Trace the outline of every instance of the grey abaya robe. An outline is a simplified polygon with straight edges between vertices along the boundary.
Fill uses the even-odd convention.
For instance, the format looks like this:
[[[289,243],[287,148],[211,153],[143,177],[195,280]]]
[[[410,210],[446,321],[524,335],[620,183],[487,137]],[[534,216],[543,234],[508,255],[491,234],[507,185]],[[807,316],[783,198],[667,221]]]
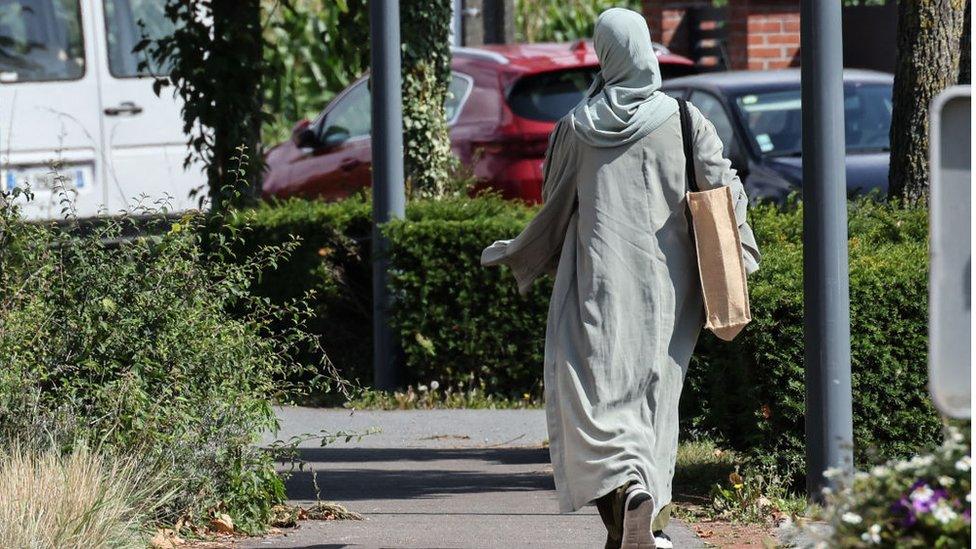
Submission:
[[[679,116],[657,89],[660,82],[656,59],[649,61],[641,48],[651,51],[645,23],[639,19],[644,34],[633,31],[630,15],[607,22],[605,12],[596,26],[595,45],[601,60],[601,77],[577,110],[558,122],[552,135],[544,168],[544,205],[516,239],[496,242],[483,252],[483,265],[509,265],[523,293],[540,274],[555,272],[555,283],[549,308],[544,361],[544,385],[551,458],[561,512],[573,511],[631,480],[638,480],[655,496],[655,514],[671,501],[671,488],[678,438],[678,402],[688,364],[705,318],[693,247],[685,217],[687,188]],[[757,269],[759,256],[746,216],[747,199],[740,181],[722,154],[722,145],[711,123],[689,104],[694,131],[694,164],[701,189],[730,185],[748,271]],[[657,103],[654,112],[636,113],[633,90],[640,87],[636,75],[645,77],[644,101],[652,95]],[[598,139],[586,131],[588,123],[600,130]],[[628,84],[623,93],[613,89],[614,81]],[[624,75],[605,70],[612,62]],[[616,144],[610,139],[615,131],[623,137]],[[632,60],[621,65],[621,55]]]

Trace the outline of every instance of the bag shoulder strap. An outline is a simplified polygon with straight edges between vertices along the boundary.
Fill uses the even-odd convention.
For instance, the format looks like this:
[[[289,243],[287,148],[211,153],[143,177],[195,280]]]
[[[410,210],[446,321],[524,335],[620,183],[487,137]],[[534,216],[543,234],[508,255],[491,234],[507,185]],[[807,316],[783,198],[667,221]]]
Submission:
[[[687,106],[687,102],[683,99],[677,99],[679,106],[679,113],[684,154],[685,158],[685,165],[686,177],[689,187],[692,192],[699,192],[695,170],[694,163],[693,131],[690,113]]]

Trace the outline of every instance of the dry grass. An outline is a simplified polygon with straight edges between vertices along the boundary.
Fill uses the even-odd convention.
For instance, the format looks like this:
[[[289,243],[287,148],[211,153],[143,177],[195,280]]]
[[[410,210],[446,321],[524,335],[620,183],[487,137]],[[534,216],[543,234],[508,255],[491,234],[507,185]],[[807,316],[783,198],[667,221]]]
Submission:
[[[160,484],[147,477],[132,461],[110,460],[82,446],[65,455],[53,450],[38,452],[16,446],[5,453],[0,451],[0,547],[15,549],[45,549],[49,548],[78,549],[147,547],[146,520],[160,500]]]

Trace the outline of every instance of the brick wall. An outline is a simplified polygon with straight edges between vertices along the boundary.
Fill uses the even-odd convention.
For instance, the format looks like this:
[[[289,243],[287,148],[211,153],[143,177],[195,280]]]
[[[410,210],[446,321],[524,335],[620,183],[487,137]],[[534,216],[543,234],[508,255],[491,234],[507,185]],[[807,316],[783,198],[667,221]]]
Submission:
[[[724,43],[725,55],[730,69],[763,70],[799,66],[800,29],[798,0],[728,0],[727,7],[718,11],[722,20],[725,36]],[[688,12],[689,8],[709,8],[712,2],[705,0],[643,0],[643,10],[654,40],[663,44],[677,53],[695,58],[697,53],[691,49],[692,25],[699,24],[702,30],[708,30],[713,21],[693,22]],[[720,59],[709,56],[696,59],[702,66],[711,66],[720,63]]]

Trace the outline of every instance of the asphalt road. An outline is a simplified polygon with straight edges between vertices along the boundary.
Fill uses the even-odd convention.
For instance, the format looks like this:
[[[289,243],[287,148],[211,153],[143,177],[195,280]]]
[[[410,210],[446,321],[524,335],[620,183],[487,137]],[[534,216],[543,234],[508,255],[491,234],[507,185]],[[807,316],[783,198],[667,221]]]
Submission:
[[[606,532],[593,506],[572,514],[559,514],[548,457],[544,412],[540,410],[457,410],[388,412],[284,408],[278,410],[282,428],[277,437],[284,440],[297,435],[342,431],[360,433],[373,429],[379,431],[350,442],[335,442],[322,448],[317,440],[307,440],[298,446],[304,466],[287,481],[288,496],[293,503],[311,504],[316,498],[316,482],[323,500],[336,501],[365,516],[363,521],[308,521],[282,535],[239,543],[238,548],[302,548],[306,549],[387,547],[406,548],[602,548]],[[668,530],[678,548],[704,547],[686,525],[674,520]]]

